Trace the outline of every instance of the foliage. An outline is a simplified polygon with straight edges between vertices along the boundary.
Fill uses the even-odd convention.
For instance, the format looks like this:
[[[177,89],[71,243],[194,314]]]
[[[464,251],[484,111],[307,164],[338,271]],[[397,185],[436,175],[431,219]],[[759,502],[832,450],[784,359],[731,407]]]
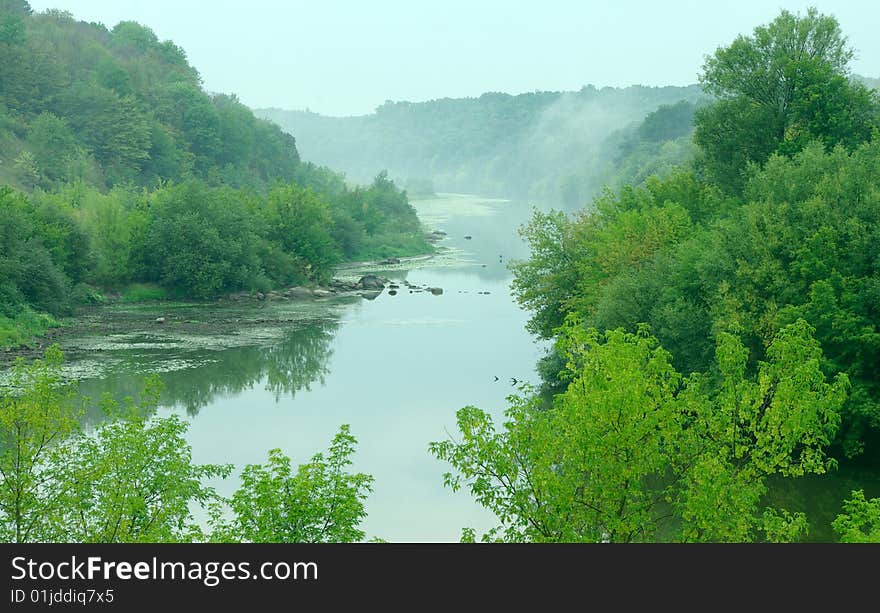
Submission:
[[[127,291],[126,298],[167,296],[210,298],[229,291],[265,290],[289,284],[315,283],[329,280],[338,261],[431,252],[407,195],[382,173],[367,187],[350,188],[338,173],[301,161],[293,138],[268,121],[259,119],[233,95],[209,95],[181,49],[169,41],[160,41],[151,28],[132,22],[120,22],[110,31],[102,25],[77,22],[70,14],[56,11],[33,14],[26,3],[8,1],[0,28],[0,158],[15,161],[0,168],[0,180],[31,193],[27,195],[0,186],[0,345],[18,345],[43,328],[31,313],[65,314],[80,301],[128,287],[160,286],[158,292]]]
[[[842,542],[849,543],[880,543],[880,498],[866,499],[863,490],[852,491],[852,497],[844,502],[843,511],[833,522],[833,527]]]
[[[153,188],[165,181],[196,177],[212,184],[226,183],[241,186],[267,187],[277,180],[292,181],[300,162],[294,140],[267,121],[258,119],[233,96],[210,95],[202,90],[198,73],[188,64],[184,52],[170,41],[160,41],[152,30],[134,22],[122,22],[109,31],[102,25],[77,22],[69,14],[53,11],[37,14],[22,9],[4,13],[0,34],[0,81],[4,82],[0,105],[12,111],[11,141],[33,154],[39,185],[52,188],[57,182],[79,178],[103,188],[130,182]],[[0,151],[4,158],[11,152]]]
[[[76,430],[78,411],[72,391],[61,387],[60,367],[62,360],[61,350],[54,346],[47,349],[44,357],[28,365],[20,358],[12,369],[11,386],[20,392],[3,392],[0,396],[0,541],[17,543],[28,542],[41,539],[55,515],[63,506],[61,491],[51,485],[53,472],[49,458],[53,448]]]
[[[756,27],[752,36],[739,36],[730,46],[720,48],[706,60],[701,80],[707,92],[722,99],[697,114],[695,139],[702,152],[701,163],[708,176],[731,193],[740,193],[744,185],[749,164],[763,164],[773,152],[794,154],[814,140],[821,140],[829,150],[840,143],[851,149],[871,139],[871,134],[880,124],[880,103],[875,92],[848,78],[848,65],[854,54],[835,19],[812,8],[803,16],[783,11],[770,24]]]
[[[861,451],[864,431],[880,427],[880,389],[874,364],[880,360],[880,313],[876,308],[878,265],[875,248],[880,236],[880,203],[876,181],[880,152],[875,141],[850,152],[841,147],[829,152],[816,143],[790,158],[776,154],[750,181],[742,199],[729,199],[688,171],[680,171],[638,189],[626,188],[597,200],[595,211],[570,218],[560,214],[538,214],[524,232],[532,247],[532,258],[514,265],[514,289],[519,302],[534,312],[529,327],[549,339],[568,313],[575,313],[590,325],[607,330],[622,326],[632,331],[641,323],[648,323],[683,373],[711,370],[714,341],[720,332],[736,332],[749,347],[753,361],[763,359],[766,344],[779,328],[802,317],[814,327],[824,353],[825,373],[846,371],[854,387],[844,409],[840,440],[849,455]]]
[[[0,314],[10,318],[20,315],[27,304],[38,310],[59,314],[65,312],[69,280],[63,271],[63,263],[55,261],[46,243],[54,238],[56,258],[62,256],[65,241],[63,227],[70,227],[61,219],[59,224],[45,223],[24,197],[7,188],[0,188]],[[50,232],[51,236],[41,237],[41,229]]]
[[[357,527],[366,514],[364,502],[372,489],[373,478],[363,473],[352,474],[346,471],[351,462],[356,442],[347,425],[343,425],[334,437],[327,456],[316,454],[309,463],[301,465],[295,473],[292,469],[291,460],[278,449],[270,450],[267,465],[246,465],[241,475],[241,485],[228,502],[233,515],[232,519],[224,519],[221,508],[215,508],[212,520],[216,540],[242,542],[281,542],[285,543],[348,542],[361,541],[365,534]]]
[[[184,437],[188,425],[177,416],[149,417],[158,399],[158,378],[149,380],[139,405],[128,399],[122,406],[110,397],[103,398],[102,407],[111,419],[101,424],[93,434],[81,433],[53,449],[51,461],[53,476],[61,491],[59,512],[54,521],[52,540],[105,543],[126,542],[184,542],[200,537],[201,532],[192,515],[191,505],[204,506],[217,497],[213,489],[202,485],[202,479],[228,475],[231,466],[193,465],[190,447]]]
[[[244,188],[212,187],[196,179],[147,191],[119,186],[104,194],[82,182],[61,184],[54,192],[38,191],[29,196],[0,187],[0,232],[5,240],[0,245],[0,315],[12,322],[26,309],[64,315],[79,297],[88,299],[95,291],[72,291],[86,284],[97,288],[124,289],[124,300],[157,299],[170,296],[208,298],[230,291],[249,290],[265,291],[274,287],[328,281],[340,260],[420,254],[430,251],[415,212],[403,193],[382,174],[369,188],[344,188],[330,196],[296,184],[278,185],[265,194]]]
[[[80,428],[80,407],[88,401],[61,380],[62,353],[55,345],[47,350],[44,358],[29,364],[19,359],[12,372],[11,388],[0,396],[0,537],[7,542],[185,542],[211,540],[263,542],[343,542],[363,540],[364,533],[357,527],[366,515],[364,503],[372,488],[372,476],[348,472],[356,442],[345,425],[334,438],[327,455],[319,453],[293,474],[289,459],[278,450],[269,451],[269,464],[244,467],[240,489],[227,501],[203,481],[230,475],[233,466],[194,463],[186,434],[188,423],[176,415],[161,417],[154,414],[162,387],[157,376],[147,376],[139,401],[127,397],[120,403],[107,393],[99,403],[106,419],[89,431]],[[208,508],[214,533],[206,535],[192,514],[196,507]],[[232,520],[222,517],[226,506],[235,514]]]
[[[820,368],[821,352],[809,326],[802,320],[781,330],[768,349],[768,358],[753,377],[745,376],[747,351],[733,335],[722,336],[717,347],[718,381],[699,374],[684,378],[672,367],[671,357],[644,328],[633,334],[618,330],[601,335],[570,320],[561,336],[574,378],[548,411],[537,397],[511,397],[504,429],[497,432],[489,415],[471,406],[457,413],[462,442],[448,440],[431,444],[432,453],[451,464],[455,472],[446,474],[445,481],[454,491],[466,486],[480,503],[496,514],[502,524],[484,536],[484,540],[622,542],[645,541],[733,541],[789,539],[806,524],[801,516],[759,508],[767,477],[774,475],[792,476],[824,472],[832,462],[823,453],[836,429],[847,383],[845,374],[828,383]]]

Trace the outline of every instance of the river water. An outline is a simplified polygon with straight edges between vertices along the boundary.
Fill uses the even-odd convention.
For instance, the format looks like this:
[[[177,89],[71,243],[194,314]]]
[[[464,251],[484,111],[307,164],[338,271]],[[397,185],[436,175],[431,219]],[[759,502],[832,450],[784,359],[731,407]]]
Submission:
[[[467,492],[453,493],[442,485],[446,466],[428,453],[428,443],[455,433],[455,411],[472,404],[501,417],[507,395],[516,391],[512,380],[537,383],[535,365],[544,348],[525,331],[527,316],[510,297],[508,261],[528,255],[516,230],[531,214],[528,204],[460,195],[447,195],[413,203],[426,227],[447,232],[440,257],[375,270],[390,279],[444,289],[443,294],[411,293],[403,286],[395,297],[386,292],[374,300],[348,298],[301,304],[288,303],[268,307],[276,320],[279,313],[290,323],[230,331],[219,338],[175,332],[174,326],[156,326],[154,331],[119,331],[67,340],[72,368],[82,371],[81,392],[95,399],[107,392],[117,396],[136,393],[146,373],[160,371],[165,387],[159,414],[174,412],[187,416],[191,423],[188,436],[196,463],[235,463],[238,472],[245,464],[265,462],[268,449],[280,448],[298,464],[326,448],[341,424],[349,424],[359,444],[352,469],[375,477],[374,490],[367,502],[366,536],[395,541],[457,541],[464,526],[484,530],[494,525],[494,518],[473,501]],[[191,321],[203,316],[207,305],[175,306],[174,321]],[[212,483],[223,493],[231,494],[238,482],[236,477]],[[142,319],[152,321],[158,307],[145,307]],[[256,310],[266,313],[267,307],[239,307],[237,316]],[[172,307],[159,307],[164,316]],[[356,277],[363,269],[347,271]]]

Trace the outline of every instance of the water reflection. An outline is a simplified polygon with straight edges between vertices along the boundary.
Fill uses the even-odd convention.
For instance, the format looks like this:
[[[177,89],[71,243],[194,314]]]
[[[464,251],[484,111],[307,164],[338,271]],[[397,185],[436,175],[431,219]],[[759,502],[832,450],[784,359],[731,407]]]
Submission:
[[[831,542],[837,540],[832,528],[832,522],[842,511],[842,503],[850,497],[853,490],[863,490],[867,498],[880,497],[880,458],[860,456],[851,460],[841,459],[839,467],[824,475],[810,475],[794,479],[775,479],[769,483],[769,491],[766,499],[767,505],[785,508],[790,511],[805,513],[809,523],[809,531],[804,540],[812,542]],[[867,442],[871,449],[880,442],[871,440]]]
[[[137,398],[149,373],[153,372],[158,353],[166,360],[185,359],[189,367],[164,372],[160,375],[163,385],[160,407],[182,407],[192,417],[219,397],[237,395],[260,384],[278,400],[282,397],[293,397],[302,390],[309,391],[314,384],[323,384],[329,369],[329,361],[333,353],[332,344],[340,322],[335,318],[322,318],[299,323],[287,331],[280,342],[268,345],[235,347],[226,349],[189,351],[180,355],[169,355],[167,351],[130,349],[121,351],[123,360],[101,378],[81,381],[79,385],[80,393],[94,400],[107,393],[118,399],[128,396]],[[86,421],[93,423],[101,418],[100,412],[93,408],[86,416]]]

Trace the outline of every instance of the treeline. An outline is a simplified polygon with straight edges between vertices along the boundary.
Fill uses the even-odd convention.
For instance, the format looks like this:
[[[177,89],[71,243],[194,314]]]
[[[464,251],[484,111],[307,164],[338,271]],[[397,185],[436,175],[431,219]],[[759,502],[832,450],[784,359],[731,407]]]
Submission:
[[[538,92],[515,95],[488,92],[478,98],[442,99],[421,103],[387,102],[365,117],[328,118],[308,111],[256,110],[257,114],[272,119],[296,137],[301,150],[311,159],[345,171],[348,176],[362,181],[384,168],[399,182],[432,180],[436,190],[528,198],[575,207],[590,199],[605,182],[622,135],[616,132],[626,129],[628,134],[652,111],[684,101],[696,105],[707,98],[697,85],[688,87],[660,87],[596,88],[589,85],[576,92]],[[646,133],[646,138],[658,140],[663,134]],[[678,121],[667,116],[658,122]]]
[[[122,292],[126,298],[210,298],[223,293],[242,290],[263,291],[276,287],[327,281],[340,261],[428,252],[418,219],[404,194],[382,174],[368,188],[343,189],[331,195],[321,194],[295,184],[279,185],[261,193],[251,189],[210,186],[194,180],[149,191],[119,186],[105,193],[79,182],[52,192],[37,191],[29,195],[0,187],[0,345],[18,345],[53,321],[41,314],[65,315],[77,304],[103,302],[105,288]]]
[[[523,233],[533,249],[529,260],[515,264],[513,289],[520,303],[532,312],[529,329],[556,344],[540,366],[544,387],[515,400],[498,430],[488,414],[473,407],[459,411],[460,437],[433,445],[434,454],[453,465],[446,482],[454,488],[468,487],[479,502],[496,513],[502,524],[485,539],[623,541],[684,540],[793,540],[809,529],[809,517],[762,506],[770,481],[833,471],[838,457],[880,453],[871,443],[880,428],[880,117],[879,95],[848,76],[849,49],[835,19],[811,9],[804,16],[788,13],[721,48],[705,64],[701,82],[718,99],[693,111],[693,158],[671,173],[604,193],[591,208],[574,215],[537,212]],[[848,540],[878,540],[880,502],[855,491],[845,508],[858,514],[835,521],[835,529]],[[692,112],[682,105],[663,112],[684,119]],[[664,134],[665,126],[642,125],[649,134]]]
[[[18,345],[49,326],[78,303],[100,301],[109,289],[133,298],[180,297],[206,298],[237,290],[265,291],[276,286],[326,281],[339,261],[428,253],[417,216],[405,195],[381,172],[368,187],[349,188],[340,174],[300,161],[293,138],[268,121],[258,119],[233,97],[206,94],[182,50],[169,41],[160,42],[149,28],[126,21],[109,30],[102,25],[77,22],[69,14],[53,11],[34,15],[24,0],[3,0],[0,7],[0,179],[11,187],[0,188],[0,346]]]

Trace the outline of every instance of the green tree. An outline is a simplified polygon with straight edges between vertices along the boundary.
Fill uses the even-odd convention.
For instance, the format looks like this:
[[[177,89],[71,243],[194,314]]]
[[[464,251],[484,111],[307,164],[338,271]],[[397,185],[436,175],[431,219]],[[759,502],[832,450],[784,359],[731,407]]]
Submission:
[[[68,280],[44,245],[38,232],[39,224],[33,207],[25,196],[5,187],[0,187],[0,280],[0,286],[4,287],[6,299],[0,307],[14,309],[21,306],[29,305],[39,310],[57,314],[64,312],[68,305]],[[13,302],[12,297],[17,297]]]
[[[41,176],[37,160],[33,153],[29,151],[22,151],[16,158],[14,162],[14,167],[22,183],[31,189],[37,187],[41,182]]]
[[[270,191],[262,212],[266,238],[280,247],[283,252],[291,255],[296,259],[299,279],[278,279],[283,282],[303,280],[326,280],[333,274],[334,268],[340,258],[338,248],[331,234],[333,223],[328,203],[316,193],[293,184],[285,186],[278,186]]]
[[[697,113],[695,139],[703,154],[701,161],[711,177],[727,190],[737,193],[744,187],[746,171],[750,163],[761,164],[775,151],[792,154],[814,139],[820,139],[830,148],[840,143],[853,147],[870,139],[873,128],[877,126],[878,104],[876,95],[863,86],[848,79],[848,68],[853,52],[834,17],[819,14],[814,7],[803,16],[784,11],[770,24],[756,28],[751,36],[739,36],[730,46],[720,48],[706,60],[700,80],[707,92],[722,98],[719,103],[704,108]]]
[[[247,465],[241,475],[241,486],[228,502],[233,515],[231,519],[223,518],[222,509],[216,507],[213,515],[214,539],[219,541],[306,543],[327,542],[355,542],[364,539],[364,532],[357,527],[366,515],[364,503],[372,488],[373,478],[367,474],[346,472],[355,449],[356,440],[350,433],[348,425],[343,425],[335,436],[326,457],[320,453],[315,455],[309,463],[301,465],[296,472],[292,471],[290,458],[277,449],[270,450],[267,465]]]
[[[253,219],[242,201],[247,199],[247,194],[226,188],[210,188],[198,181],[157,190],[151,194],[150,203],[151,214],[143,231],[143,242],[137,247],[137,257],[144,267],[146,280],[158,282],[180,294],[202,298],[214,296],[222,292],[249,288],[260,276],[260,264],[257,253]]]
[[[754,378],[745,377],[746,350],[733,335],[720,338],[717,353],[720,382],[698,375],[684,378],[671,366],[671,357],[643,328],[636,335],[614,330],[602,336],[571,321],[562,338],[573,379],[548,411],[538,397],[512,397],[504,429],[497,432],[489,415],[470,406],[457,413],[462,440],[431,443],[432,453],[453,465],[444,482],[455,490],[466,486],[481,504],[496,514],[502,524],[483,538],[510,541],[733,541],[793,538],[795,529],[806,526],[801,516],[759,508],[770,475],[790,476],[825,472],[830,462],[823,453],[834,434],[847,383],[845,375],[828,384],[818,362],[822,353],[804,321],[781,330]]]
[[[48,460],[54,446],[77,430],[79,410],[74,401],[73,390],[62,386],[60,367],[63,355],[57,346],[52,346],[45,352],[45,356],[28,364],[22,359],[17,360],[12,370],[11,385],[13,392],[5,391],[0,396],[0,537],[5,542],[30,542],[44,538],[52,521],[63,509],[62,491],[54,487],[52,466]]]
[[[137,100],[131,96],[120,96],[116,91],[93,84],[77,83],[63,94],[56,105],[57,113],[65,117],[71,126],[107,171],[112,183],[134,178],[149,158],[150,146],[150,121]]]
[[[784,10],[770,24],[756,27],[752,36],[739,36],[727,47],[720,48],[706,60],[700,80],[708,92],[723,98],[742,97],[771,112],[777,136],[780,140],[791,123],[793,110],[804,96],[804,89],[813,85],[812,74],[808,69],[817,66],[827,66],[834,74],[845,74],[854,54],[834,17],[819,14],[815,8],[810,8],[804,16],[796,15]]]
[[[844,512],[837,516],[833,523],[833,527],[842,542],[849,543],[880,543],[880,498],[866,499],[863,490],[852,491],[851,498],[844,502]]]
[[[27,0],[0,0],[0,12],[7,12],[12,14],[16,14],[22,16],[32,14],[32,8]]]
[[[54,519],[52,529],[55,540],[92,543],[149,542],[185,542],[202,539],[201,530],[191,514],[194,506],[206,506],[218,498],[214,490],[203,485],[203,479],[228,476],[231,466],[193,464],[191,447],[184,437],[189,424],[176,416],[150,417],[157,404],[160,388],[158,377],[147,380],[140,402],[136,404],[129,398],[122,405],[106,395],[101,404],[109,419],[97,427],[95,433],[83,433],[54,448],[50,462],[56,487],[60,492],[61,508]]]

